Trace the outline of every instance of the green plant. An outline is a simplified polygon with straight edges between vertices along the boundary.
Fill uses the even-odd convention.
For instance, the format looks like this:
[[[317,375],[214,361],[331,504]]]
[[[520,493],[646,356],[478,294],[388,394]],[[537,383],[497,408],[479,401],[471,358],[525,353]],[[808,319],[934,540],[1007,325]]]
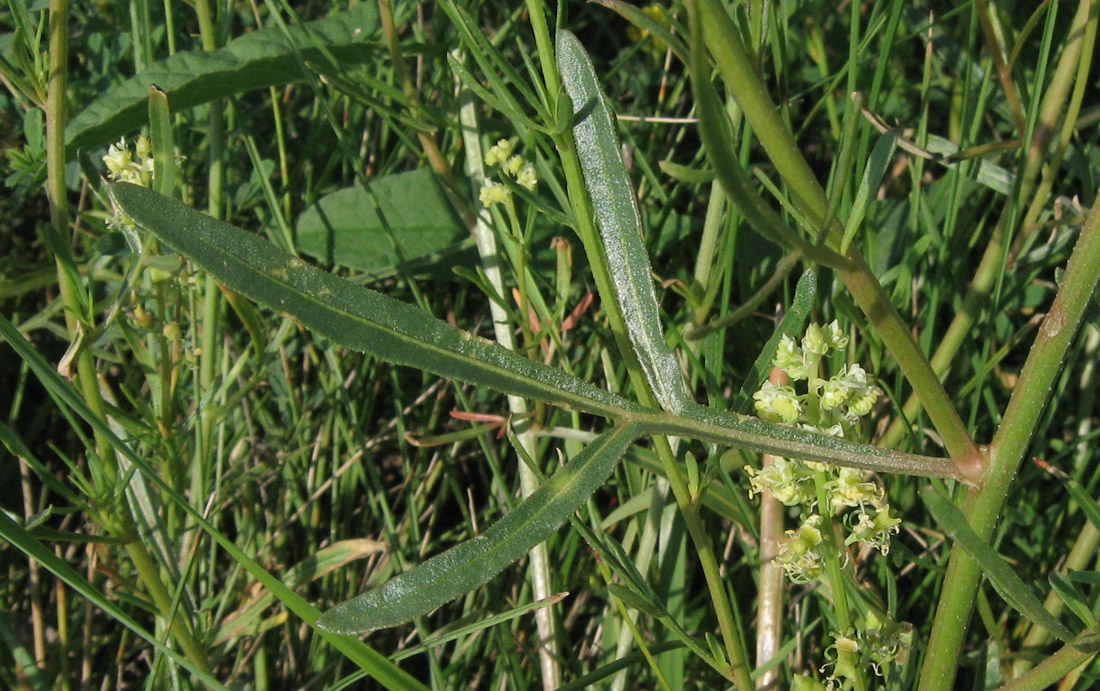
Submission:
[[[41,225],[61,295],[40,320],[0,318],[0,333],[56,402],[80,455],[59,452],[70,482],[59,482],[11,427],[0,427],[5,445],[52,494],[94,526],[99,549],[125,552],[130,598],[156,626],[151,632],[42,543],[76,540],[75,533],[43,530],[52,510],[0,516],[0,535],[157,650],[151,674],[167,681],[181,665],[210,687],[239,678],[244,664],[259,687],[285,662],[242,654],[233,641],[287,629],[285,612],[263,619],[272,597],[328,644],[311,652],[295,683],[348,661],[390,688],[415,688],[420,682],[351,635],[409,624],[422,640],[430,683],[451,686],[461,668],[487,669],[466,647],[483,638],[499,652],[504,620],[535,612],[539,673],[523,672],[525,656],[505,653],[492,675],[536,676],[545,687],[599,683],[627,684],[623,666],[644,658],[646,682],[669,689],[722,676],[742,690],[778,676],[796,641],[760,615],[757,662],[749,659],[746,632],[752,606],[781,610],[782,588],[767,588],[769,558],[725,564],[716,548],[728,521],[765,555],[783,531],[783,508],[747,504],[747,489],[781,496],[793,474],[804,480],[797,503],[818,507],[787,546],[804,556],[820,548],[825,582],[809,612],[813,663],[783,672],[794,685],[870,688],[872,664],[890,687],[952,688],[974,606],[989,630],[997,623],[978,583],[985,577],[1010,607],[1064,645],[1032,669],[1021,660],[1010,675],[984,669],[984,679],[1033,689],[1081,668],[1097,651],[1096,598],[1094,573],[1078,557],[1044,604],[994,550],[997,524],[1026,452],[1049,431],[1048,397],[1073,390],[1061,369],[1067,357],[1094,358],[1083,336],[1100,274],[1100,215],[1085,216],[1073,249],[1064,235],[1040,259],[1027,259],[1058,167],[1041,170],[1048,145],[1058,163],[1070,144],[1088,77],[1097,13],[1083,1],[1055,52],[1058,6],[1050,2],[1028,17],[1010,56],[997,29],[989,27],[1008,125],[1020,140],[1020,170],[1008,185],[971,152],[930,153],[926,102],[916,135],[889,129],[876,140],[859,110],[883,108],[888,59],[862,62],[866,44],[895,45],[902,23],[927,30],[899,1],[850,9],[848,60],[830,76],[822,34],[806,28],[807,54],[830,90],[844,81],[851,99],[820,98],[838,148],[824,188],[763,78],[766,52],[792,33],[789,10],[751,2],[743,14],[711,0],[651,13],[606,1],[639,28],[633,53],[641,61],[676,55],[686,70],[703,153],[669,172],[681,180],[673,194],[708,184],[700,248],[672,281],[683,307],[658,299],[651,260],[661,204],[640,208],[598,73],[559,9],[553,32],[538,1],[525,7],[537,58],[517,67],[462,4],[440,2],[432,29],[452,42],[438,94],[460,86],[461,99],[440,106],[406,63],[408,50],[441,62],[419,23],[411,44],[398,34],[410,8],[383,0],[304,24],[274,2],[265,9],[273,26],[222,44],[228,16],[195,3],[202,48],[149,63],[148,5],[133,4],[134,58],[144,75],[112,88],[64,127],[68,5],[55,0],[49,11],[50,81],[1,63],[15,94],[43,94],[51,223]],[[957,228],[963,189],[998,188],[1006,204],[946,338],[931,358],[934,323],[916,336],[895,305],[926,275],[934,307],[951,304],[954,277],[909,252],[883,279],[884,243],[931,224],[921,184],[925,159],[947,167],[945,213]],[[839,485],[857,493],[854,530],[875,548],[899,528],[881,489],[859,470],[899,477],[883,483],[920,517],[924,508],[954,544],[941,587],[930,568],[922,593],[943,592],[927,620],[902,622],[894,563],[860,558],[831,515]],[[977,319],[982,298],[1015,291],[1014,262],[1035,276],[1064,261],[1065,269],[1003,412],[987,375],[1026,333],[974,345],[969,358],[980,375],[955,392],[941,382]],[[599,556],[586,571],[613,609],[603,663],[592,671],[567,657],[550,550],[574,565],[585,549]],[[736,283],[746,305],[759,305],[803,263],[795,295],[774,334],[751,338],[750,367],[728,362],[725,346],[750,310],[728,306]],[[332,157],[318,169],[294,167],[276,86],[305,82],[306,104]],[[80,158],[95,197],[119,214],[109,225],[90,213],[98,238],[91,252],[71,243],[65,161]],[[273,150],[241,128],[222,99],[267,88],[276,135]],[[346,460],[374,447],[362,425],[392,416],[403,481]],[[875,206],[899,148],[912,155],[908,219],[889,221]],[[873,446],[842,437],[872,433],[851,424],[874,407],[879,391],[856,361],[857,350],[894,402],[913,391]],[[485,583],[530,553],[530,573],[512,605],[472,605]],[[341,119],[359,113],[388,174],[371,180]],[[51,321],[70,346],[57,371],[19,333]],[[365,590],[348,563],[373,558],[372,587],[322,614],[291,588],[321,581],[311,596],[327,600]],[[370,544],[328,542],[362,513],[394,549],[387,563]],[[1022,100],[1012,77],[1027,36],[1043,26],[1037,66]],[[625,535],[609,530],[596,497],[618,471]],[[736,257],[742,221],[784,252],[756,262]],[[11,2],[20,54],[37,58],[35,23],[24,3]],[[473,96],[509,121],[498,145],[481,154],[483,127]],[[799,351],[793,342],[814,309],[840,315],[860,327],[811,326]],[[15,665],[39,686],[34,657],[1,621]],[[1077,539],[1087,545],[1100,513],[1087,491],[1066,481],[1090,526]],[[479,489],[460,486],[457,450],[474,445]],[[467,288],[435,291],[417,279],[450,265]],[[435,631],[431,611],[465,595],[454,631]],[[948,457],[927,456],[913,424],[923,414]],[[105,163],[116,181],[101,187],[85,149],[111,144]],[[263,478],[277,477],[293,510],[259,501]],[[804,393],[764,384],[773,363],[809,386]],[[494,343],[432,315],[473,326],[487,301]],[[779,462],[737,480],[737,469],[758,454],[813,463]],[[239,603],[225,596],[246,574],[267,591]],[[445,409],[482,425],[434,434]],[[357,282],[301,259],[305,253],[362,272]],[[148,123],[135,163],[116,139]],[[956,235],[924,241],[949,267]],[[997,10],[975,2],[970,26],[986,28]],[[246,176],[226,168],[234,144],[247,151]],[[513,504],[507,450],[514,450],[522,499]],[[540,258],[548,225],[573,229]],[[284,530],[301,522],[304,549],[287,548]],[[746,601],[740,588],[759,565],[759,595]],[[748,167],[754,141],[764,149],[768,168]],[[577,326],[593,305],[588,280],[598,298],[599,321]],[[918,500],[905,478],[934,478]],[[412,153],[435,174],[405,174]],[[1063,601],[1082,622],[1070,627],[1058,618]],[[237,227],[256,217],[267,240]],[[409,510],[396,516],[389,495],[400,495]],[[918,671],[912,645],[927,633]],[[1055,126],[1071,88],[1070,117]],[[438,376],[466,384],[441,391]],[[430,400],[412,427],[405,417]],[[297,193],[317,203],[303,213]]]

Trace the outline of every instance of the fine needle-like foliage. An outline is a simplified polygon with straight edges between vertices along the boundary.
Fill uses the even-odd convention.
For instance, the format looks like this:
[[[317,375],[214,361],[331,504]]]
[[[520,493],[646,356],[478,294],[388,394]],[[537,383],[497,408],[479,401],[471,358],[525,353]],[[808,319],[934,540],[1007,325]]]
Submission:
[[[8,492],[0,500],[2,685],[23,688],[511,688],[814,689],[1091,688],[1100,644],[1100,512],[1095,444],[1100,262],[1092,64],[1100,8],[1091,0],[1020,7],[978,2],[941,12],[897,0],[846,4],[689,1],[640,7],[613,0],[583,6],[387,0],[296,11],[283,2],[243,7],[143,2],[37,6],[12,0],[0,12],[0,114],[10,127],[0,228],[0,339],[13,355],[0,365]]]

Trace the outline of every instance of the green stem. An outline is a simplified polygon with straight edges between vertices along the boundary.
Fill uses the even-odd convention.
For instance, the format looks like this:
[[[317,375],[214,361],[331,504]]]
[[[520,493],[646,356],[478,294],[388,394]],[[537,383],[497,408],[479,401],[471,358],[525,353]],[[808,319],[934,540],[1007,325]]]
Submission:
[[[1054,687],[1061,681],[1065,679],[1074,671],[1094,658],[1096,654],[1083,652],[1070,645],[1066,645],[1041,663],[1025,675],[1000,687],[1000,691],[1040,691]]]
[[[827,477],[824,471],[815,471],[814,480],[818,503],[818,512],[822,518],[821,533],[825,548],[825,573],[833,599],[834,612],[839,630],[838,636],[851,637],[853,630],[841,560],[842,543],[838,537],[836,524],[832,516],[826,487]],[[843,648],[838,645],[836,649],[837,657],[837,669],[843,671],[843,676],[851,682],[857,691],[865,691],[866,681],[853,651]],[[854,677],[849,676],[849,671]]]
[[[743,638],[732,611],[714,551],[684,476],[666,437],[653,436],[654,447],[696,550],[718,621],[730,666],[729,674],[740,691],[750,691],[753,687],[749,672],[751,668],[744,647]],[[599,295],[615,296],[613,281],[594,227],[580,167],[571,138],[559,135],[557,143],[565,168],[570,197],[578,223],[578,230],[586,249]],[[630,343],[623,314],[614,300],[604,300],[604,308],[639,402],[652,408],[657,408],[657,402]]]
[[[559,663],[560,649],[557,639],[558,625],[552,608],[540,608],[534,613],[539,637],[539,660],[543,687],[547,689],[557,688],[561,683],[561,672]],[[500,254],[493,231],[482,213],[472,229],[486,279],[499,295],[506,296],[500,263]],[[466,155],[466,172],[476,185],[484,181],[484,168],[476,112],[473,100],[464,99],[459,116]],[[549,553],[545,541],[531,549],[529,575],[534,599],[541,599],[552,596],[554,589]],[[490,299],[489,306],[496,341],[509,350],[517,350],[507,310],[495,301]],[[539,457],[535,431],[531,425],[524,424],[516,436],[525,453],[537,463]],[[542,483],[533,470],[521,461],[518,465],[522,495],[528,498]],[[515,420],[525,420],[529,411],[527,400],[519,396],[509,395],[507,399],[510,412]],[[526,322],[526,293],[524,290],[521,311],[526,335],[530,332]],[[518,279],[521,287],[526,287],[526,273],[521,267]],[[510,199],[509,212],[516,225],[514,207]]]
[[[854,251],[843,257],[827,247],[839,244],[844,228],[837,220],[823,230],[826,247],[811,245],[799,237],[791,238],[792,231],[776,232],[782,222],[757,194],[737,189],[745,186],[736,182],[736,167],[727,142],[719,143],[701,126],[701,132],[720,179],[730,175],[732,184],[726,191],[748,219],[765,219],[770,231],[767,235],[791,250],[802,249],[807,259],[834,267],[890,352],[900,364],[915,392],[928,405],[932,421],[963,475],[974,480],[979,477],[983,458],[938,378],[867,264]],[[736,26],[717,0],[696,0],[703,39],[728,88],[735,97],[769,157],[792,193],[795,207],[815,224],[820,226],[828,215],[828,203],[824,192],[770,98],[763,82],[753,68]],[[697,66],[693,65],[698,97],[707,95],[709,82],[701,78]]]
[[[824,217],[828,205],[824,193],[786,124],[772,101],[765,85],[755,70],[748,52],[740,38],[740,33],[730,16],[718,0],[696,0],[701,20],[704,41],[714,60],[728,89],[732,92],[752,126],[760,142],[793,194],[793,202],[802,213],[820,222]]]
[[[989,468],[984,487],[970,492],[964,507],[969,523],[979,537],[990,540],[1016,473],[1029,446],[1069,347],[1081,323],[1088,302],[1094,294],[1100,274],[1100,203],[1098,199],[1091,211],[1068,263],[1061,287],[1040,327],[995,437],[989,448]],[[981,576],[980,567],[957,545],[952,551],[922,673],[921,690],[949,689],[953,682],[968,621]]]
[[[214,389],[215,369],[219,354],[220,318],[222,298],[219,286],[211,275],[206,274],[202,284],[201,325],[201,348],[198,360],[198,397],[200,401]],[[220,100],[211,104],[208,122],[208,213],[212,218],[221,219],[223,215],[224,173],[224,118],[225,102]],[[190,494],[194,502],[204,502],[206,498],[206,477],[213,457],[214,405],[207,405],[200,413],[195,447],[190,469],[191,477]],[[209,52],[217,49],[219,43],[209,0],[196,0],[195,9],[199,23],[201,44],[204,51]]]
[[[82,397],[93,414],[100,420],[107,420],[92,351],[81,344],[86,330],[90,330],[90,317],[85,306],[90,297],[82,294],[69,240],[69,216],[66,191],[64,126],[67,118],[66,91],[69,32],[69,0],[51,0],[49,14],[49,77],[46,103],[47,193],[52,225],[47,230],[47,241],[54,253],[70,342],[76,345],[77,384]],[[207,654],[193,635],[184,618],[171,618],[172,603],[155,563],[137,536],[131,515],[123,509],[107,527],[111,532],[126,539],[125,549],[149,595],[159,616],[170,622],[169,629],[189,660],[205,671]],[[113,494],[118,477],[117,459],[109,439],[97,431],[95,459],[89,458],[89,463],[99,463],[104,486],[97,488],[105,494]]]
[[[863,259],[853,252],[848,256],[855,268],[837,273],[874,328],[875,332],[888,347],[914,390],[919,392],[930,418],[941,436],[945,447],[957,464],[960,474],[974,482],[980,482],[985,462],[984,455],[972,439],[945,389],[904,322]]]

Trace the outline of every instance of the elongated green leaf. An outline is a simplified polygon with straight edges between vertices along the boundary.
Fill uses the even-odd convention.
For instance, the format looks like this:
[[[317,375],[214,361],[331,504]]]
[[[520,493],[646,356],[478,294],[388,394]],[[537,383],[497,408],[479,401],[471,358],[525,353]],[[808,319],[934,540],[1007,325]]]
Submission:
[[[512,620],[531,612],[558,604],[568,596],[569,592],[561,592],[540,600],[522,605],[507,611],[452,628],[445,629],[445,633],[435,634],[421,644],[401,651],[390,658],[395,662],[399,662],[404,659],[418,655],[460,638],[474,635],[483,630]]]
[[[560,31],[557,42],[557,60],[564,87],[573,104],[574,122],[572,129],[578,156],[604,251],[611,271],[617,300],[624,315],[629,338],[647,379],[660,405],[666,410],[676,412],[682,409],[688,398],[678,362],[664,339],[648,255],[643,242],[641,220],[633,189],[620,152],[619,140],[607,101],[599,86],[591,60],[575,36],[567,31]]]
[[[1100,506],[1086,487],[1056,466],[1040,459],[1035,458],[1036,464],[1063,483],[1072,498],[1082,510],[1085,516],[1096,528],[1100,529]]]
[[[316,44],[321,45],[344,66],[365,62],[377,54],[376,45],[370,41],[378,33],[379,23],[376,3],[363,2],[346,11],[308,24],[303,28],[291,28],[289,36],[277,27],[251,32],[228,43],[225,48],[213,52],[193,51],[181,52],[151,65],[140,73],[107,91],[77,114],[66,128],[67,157],[72,159],[79,148],[90,149],[113,141],[142,125],[145,120],[149,87],[154,84],[166,93],[175,112],[237,93],[305,80],[298,56],[323,70],[327,62]],[[301,47],[296,55],[294,45]]]
[[[941,492],[930,486],[922,492],[924,500],[935,520],[949,537],[980,565],[984,575],[1007,603],[1025,617],[1065,642],[1073,644],[1074,634],[1048,611],[1030,587],[1017,575],[1016,571],[989,546],[986,541],[973,532],[961,511]]]
[[[199,213],[178,202],[133,185],[118,182],[109,188],[116,205],[138,226],[150,232],[166,244],[196,262],[226,286],[263,305],[290,314],[307,327],[345,347],[373,354],[392,363],[413,366],[444,376],[609,417],[618,417],[626,412],[645,410],[639,406],[552,367],[538,364],[489,341],[457,329],[415,307],[363,287],[316,268],[253,235]]]
[[[792,303],[784,315],[779,326],[767,342],[755,361],[740,389],[731,402],[730,409],[736,412],[744,414],[748,412],[753,393],[757,391],[770,374],[773,359],[779,343],[784,335],[794,338],[803,330],[808,316],[815,300],[817,283],[816,273],[812,268],[805,271],[798,282]]]
[[[336,606],[321,616],[316,623],[320,628],[335,633],[353,635],[401,624],[426,613],[485,583],[536,545],[549,537],[606,480],[631,443],[641,435],[642,427],[628,422],[602,434],[530,496],[481,535],[454,547],[377,588]]]
[[[148,99],[148,113],[154,160],[153,181],[154,189],[167,196],[172,196],[176,177],[174,140],[170,107],[167,95],[158,87],[150,85]]]
[[[880,471],[959,479],[950,460],[906,454],[705,408],[690,401],[682,404],[682,415],[660,412],[626,400],[554,368],[544,366],[442,322],[419,309],[317,269],[249,233],[210,218],[149,190],[118,182],[109,188],[115,202],[135,223],[212,273],[220,282],[255,301],[294,316],[307,327],[348,348],[368,352],[393,363],[414,366],[430,372],[612,418],[643,422],[647,433],[662,433],[699,438],[784,456],[837,463]]]
[[[890,130],[879,138],[867,162],[844,232],[840,248],[841,253],[846,253],[849,246],[862,224],[873,193],[877,191],[880,185],[896,149],[898,136],[896,131]]]
[[[1085,596],[1066,575],[1058,572],[1051,572],[1048,577],[1049,582],[1059,597],[1073,613],[1083,624],[1087,629],[1095,629],[1097,625],[1097,618],[1093,613]]]
[[[673,51],[681,61],[688,62],[688,51],[682,40],[675,35],[661,22],[648,15],[639,7],[620,0],[592,0],[614,11],[629,21],[638,29],[652,34],[653,40],[663,43]]]
[[[351,562],[386,550],[386,543],[365,539],[352,539],[337,542],[310,555],[282,574],[282,579],[288,588],[296,588],[321,578],[330,572]],[[212,638],[214,645],[219,645],[238,635],[255,635],[274,626],[278,619],[261,619],[275,599],[275,593],[265,590],[252,598],[222,621]]]

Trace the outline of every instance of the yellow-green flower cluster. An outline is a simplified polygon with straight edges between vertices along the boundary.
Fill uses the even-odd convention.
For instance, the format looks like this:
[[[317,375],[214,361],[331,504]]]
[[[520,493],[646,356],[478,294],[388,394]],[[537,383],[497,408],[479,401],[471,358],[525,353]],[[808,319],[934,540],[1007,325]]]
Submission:
[[[798,395],[792,386],[777,387],[768,383],[754,395],[756,409],[759,416],[770,421],[794,424],[807,409],[807,403],[812,403],[827,414],[811,422],[812,427],[822,429],[833,426],[843,418],[851,423],[870,412],[881,391],[873,384],[867,372],[859,364],[845,365],[832,377],[826,378],[820,376],[824,358],[832,351],[843,352],[848,344],[848,338],[835,320],[824,327],[814,324],[810,325],[801,341],[801,347],[785,334],[779,344],[774,361],[775,366],[783,370],[793,382],[806,381],[806,394]]]
[[[766,490],[786,506],[804,506],[802,525],[796,530],[788,531],[776,559],[792,581],[802,583],[814,580],[820,572],[820,526],[824,516],[837,517],[844,513],[843,524],[848,529],[845,545],[860,544],[888,553],[890,536],[899,532],[900,520],[890,514],[883,488],[876,482],[865,479],[860,471],[793,459],[778,458],[761,470],[746,466],[750,481],[750,497]],[[792,384],[780,386],[767,381],[754,395],[756,413],[765,420],[791,425],[830,436],[843,438],[852,431],[859,418],[870,412],[880,393],[869,374],[859,364],[845,364],[831,377],[824,376],[825,362],[830,353],[845,351],[849,341],[837,322],[823,326],[811,324],[799,344],[785,335],[777,349],[773,364],[786,373]],[[827,507],[818,507],[816,473],[826,473],[824,485]]]
[[[804,689],[821,689],[828,690],[851,687],[851,682],[860,677],[858,670],[870,667],[877,676],[889,682],[889,669],[896,664],[904,665],[913,643],[913,625],[906,623],[899,623],[888,618],[884,623],[873,611],[868,611],[861,630],[850,630],[845,634],[835,634],[834,643],[825,650],[827,661],[819,670],[825,677],[826,684],[806,678],[791,688]]]
[[[138,159],[135,161],[123,136],[118,143],[110,145],[107,153],[102,159],[108,170],[108,178],[112,181],[121,181],[146,187],[151,186],[154,163],[150,139],[144,135],[140,135],[135,144],[135,153]]]
[[[505,177],[514,180],[516,184],[529,191],[534,191],[538,181],[534,166],[519,155],[513,154],[513,145],[509,140],[501,139],[486,153],[484,160],[486,165],[490,167],[499,167]],[[511,188],[501,180],[486,180],[483,184],[478,197],[485,207],[500,203],[508,203],[511,199]]]

